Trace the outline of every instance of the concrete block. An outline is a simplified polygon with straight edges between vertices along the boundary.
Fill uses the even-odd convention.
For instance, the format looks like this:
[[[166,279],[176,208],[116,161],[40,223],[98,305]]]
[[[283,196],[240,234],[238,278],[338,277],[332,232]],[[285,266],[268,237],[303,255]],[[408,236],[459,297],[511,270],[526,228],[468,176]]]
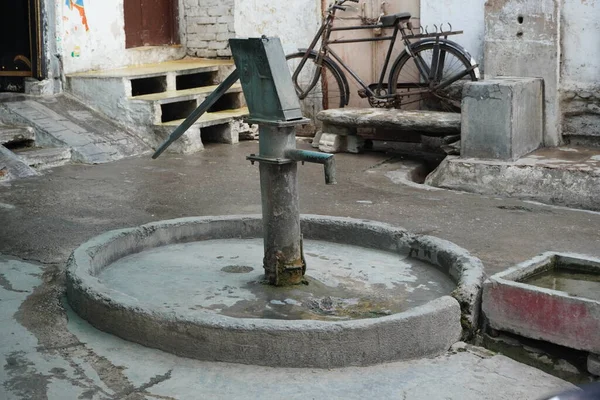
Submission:
[[[589,354],[588,357],[587,362],[587,366],[588,372],[592,374],[593,375],[600,376],[600,355],[596,354]]]
[[[259,137],[258,128],[258,124],[249,124],[245,122],[241,119],[238,119],[231,122],[232,127],[231,129],[238,132],[238,136],[239,140],[257,140]]]
[[[323,132],[322,130],[318,130],[315,135],[312,141],[311,146],[314,148],[318,148]]]
[[[540,77],[544,80],[545,123],[544,132],[544,146],[555,146],[561,143],[561,114],[559,105],[559,93],[561,42],[561,0],[488,0],[485,5],[485,52],[484,61],[487,77],[507,76]]]
[[[345,152],[352,153],[361,153],[364,149],[365,139],[355,135],[343,135],[324,132],[318,132],[321,134],[318,138],[318,147],[320,151],[331,153]],[[313,141],[313,147],[317,147],[315,145],[317,137]]]
[[[364,150],[365,140],[364,138],[354,135],[350,136],[347,136],[346,141],[346,152],[353,153],[357,154],[362,152]]]
[[[543,140],[543,119],[542,80],[535,78],[500,78],[498,79],[470,82],[465,85],[462,106],[462,117],[461,128],[462,132],[461,153],[462,158],[475,158],[509,160],[515,160],[541,147]]]
[[[333,153],[344,152],[347,147],[347,140],[348,136],[328,133],[322,133],[319,143],[318,147],[320,151],[328,153]]]
[[[231,123],[217,125],[201,128],[201,137],[204,142],[212,142],[221,143],[234,144],[239,142],[239,129],[240,127]]]
[[[60,82],[53,79],[48,79],[40,80],[33,78],[25,78],[24,83],[24,91],[26,94],[37,95],[51,95],[60,92]]]

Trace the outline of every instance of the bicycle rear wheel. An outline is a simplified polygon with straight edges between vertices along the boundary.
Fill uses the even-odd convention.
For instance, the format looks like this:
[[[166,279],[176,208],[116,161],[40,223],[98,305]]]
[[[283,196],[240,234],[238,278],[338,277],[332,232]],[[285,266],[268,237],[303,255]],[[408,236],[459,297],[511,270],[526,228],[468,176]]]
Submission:
[[[312,120],[312,125],[306,127],[303,133],[307,135],[313,135],[320,125],[315,116],[322,110],[332,108],[341,108],[345,106],[346,102],[346,92],[344,86],[343,80],[338,71],[333,66],[326,62],[322,65],[318,80],[312,89],[307,92],[314,78],[316,72],[319,67],[316,63],[316,55],[310,54],[304,65],[298,75],[295,83],[297,95],[299,95],[301,108],[303,116]],[[286,56],[287,62],[292,76],[298,67],[305,54],[304,52],[299,52]]]
[[[405,51],[400,55],[390,74],[390,93],[399,94],[399,103],[396,108],[421,109],[456,112],[460,110],[462,87],[465,82],[478,80],[477,73],[472,67],[470,54],[462,52],[456,48],[443,42],[439,43],[440,57],[439,68],[433,79],[433,86],[446,81],[457,74],[466,73],[463,77],[445,88],[441,89],[431,89],[430,85],[426,83],[417,66],[416,59],[422,60],[426,70],[431,71],[434,51],[434,42],[416,44],[413,50],[415,57],[410,57]]]

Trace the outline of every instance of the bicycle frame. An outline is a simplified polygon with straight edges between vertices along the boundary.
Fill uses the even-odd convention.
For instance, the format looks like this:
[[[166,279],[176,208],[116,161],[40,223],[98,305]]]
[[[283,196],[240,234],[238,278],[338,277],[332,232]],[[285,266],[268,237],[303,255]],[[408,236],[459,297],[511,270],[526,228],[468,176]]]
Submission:
[[[379,99],[391,99],[401,95],[387,93],[382,95],[383,89],[385,88],[384,81],[394,47],[400,32],[407,54],[415,60],[415,64],[423,80],[423,90],[413,90],[412,94],[423,93],[444,88],[467,75],[471,71],[468,70],[458,73],[440,84],[433,86],[435,82],[442,77],[445,53],[439,51],[439,40],[442,35],[446,38],[449,34],[458,34],[463,32],[445,32],[438,34],[413,35],[407,35],[405,30],[410,28],[409,21],[405,21],[405,26],[400,22],[395,25],[393,33],[389,36],[353,39],[340,39],[330,40],[332,32],[383,28],[379,24],[365,25],[356,25],[344,27],[333,27],[336,10],[344,7],[334,4],[329,9],[320,27],[308,48],[306,49],[305,54],[292,76],[293,81],[299,95],[300,99],[304,99],[315,86],[319,79],[321,68],[316,69],[312,80],[304,92],[297,84],[297,77],[321,38],[321,42],[315,63],[321,67],[323,59],[329,54],[363,89],[368,97]],[[371,89],[371,85],[364,82],[352,68],[348,66],[336,52],[332,50],[331,45],[338,44],[366,42],[378,42],[381,41],[390,41],[385,60],[375,90]],[[432,58],[432,68],[430,69],[420,55],[416,57],[412,50],[413,44],[409,41],[416,38],[436,38]]]

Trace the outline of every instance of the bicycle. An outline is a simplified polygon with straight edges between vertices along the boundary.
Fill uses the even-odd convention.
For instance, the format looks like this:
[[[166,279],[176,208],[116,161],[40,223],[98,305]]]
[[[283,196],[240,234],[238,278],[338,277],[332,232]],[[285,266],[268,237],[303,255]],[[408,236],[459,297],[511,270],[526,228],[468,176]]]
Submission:
[[[298,52],[286,56],[296,91],[300,99],[303,115],[314,118],[320,109],[335,108],[342,108],[348,104],[350,99],[350,88],[344,70],[348,72],[361,88],[357,94],[363,98],[368,98],[370,105],[374,107],[401,108],[415,103],[426,104],[428,108],[457,111],[460,103],[452,99],[449,93],[451,86],[459,81],[467,80],[476,81],[480,78],[478,66],[466,50],[456,43],[447,39],[448,36],[464,33],[460,31],[443,31],[432,33],[425,32],[420,28],[419,34],[414,32],[410,13],[400,13],[381,17],[372,24],[341,27],[333,27],[337,10],[346,11],[344,4],[348,1],[356,3],[360,0],[335,0],[327,9],[321,25],[309,47]],[[367,84],[331,49],[331,45],[347,43],[391,41],[377,83]],[[365,29],[383,29],[394,28],[392,35],[353,39],[330,39],[332,32]],[[387,82],[384,81],[399,32],[405,48],[395,60],[390,69]],[[414,39],[419,40],[411,44]]]

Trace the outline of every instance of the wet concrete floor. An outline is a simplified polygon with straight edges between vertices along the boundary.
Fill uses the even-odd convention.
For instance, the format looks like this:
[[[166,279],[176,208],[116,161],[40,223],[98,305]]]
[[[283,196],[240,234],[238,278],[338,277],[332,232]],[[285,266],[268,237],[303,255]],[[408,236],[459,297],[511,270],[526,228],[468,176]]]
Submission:
[[[166,155],[155,161],[146,156],[100,165],[69,165],[52,170],[42,176],[29,178],[0,187],[0,281],[0,365],[0,399],[60,399],[75,398],[106,399],[288,398],[394,398],[417,399],[453,398],[468,399],[535,399],[569,385],[541,372],[496,355],[462,352],[434,359],[365,368],[328,371],[306,370],[281,370],[200,362],[176,357],[129,343],[91,328],[64,306],[64,265],[71,251],[88,239],[106,231],[160,220],[187,216],[260,213],[258,169],[248,164],[244,156],[257,150],[257,143],[248,142],[237,145],[211,145],[202,153],[188,156]],[[546,251],[575,252],[600,257],[600,214],[541,205],[528,202],[394,184],[386,174],[397,169],[394,159],[382,154],[336,155],[339,185],[325,187],[322,168],[315,165],[300,166],[301,210],[306,213],[362,218],[392,223],[418,233],[431,234],[454,242],[481,258],[489,275]]]
[[[167,154],[153,161],[149,156],[129,159],[101,165],[72,165],[57,168],[42,176],[20,180],[0,189],[0,252],[23,258],[62,264],[73,249],[86,240],[107,230],[135,226],[153,221],[188,216],[261,213],[258,168],[245,160],[245,156],[257,150],[257,142],[244,142],[238,145],[209,145],[203,153],[184,156]],[[306,213],[361,218],[386,222],[403,227],[413,232],[434,235],[451,241],[469,250],[483,261],[488,274],[494,273],[546,251],[568,251],[600,257],[600,213],[564,209],[511,199],[489,198],[478,195],[395,184],[385,175],[399,167],[389,155],[373,153],[361,155],[336,154],[339,185],[326,187],[321,166],[307,164],[299,168],[301,213]]]

